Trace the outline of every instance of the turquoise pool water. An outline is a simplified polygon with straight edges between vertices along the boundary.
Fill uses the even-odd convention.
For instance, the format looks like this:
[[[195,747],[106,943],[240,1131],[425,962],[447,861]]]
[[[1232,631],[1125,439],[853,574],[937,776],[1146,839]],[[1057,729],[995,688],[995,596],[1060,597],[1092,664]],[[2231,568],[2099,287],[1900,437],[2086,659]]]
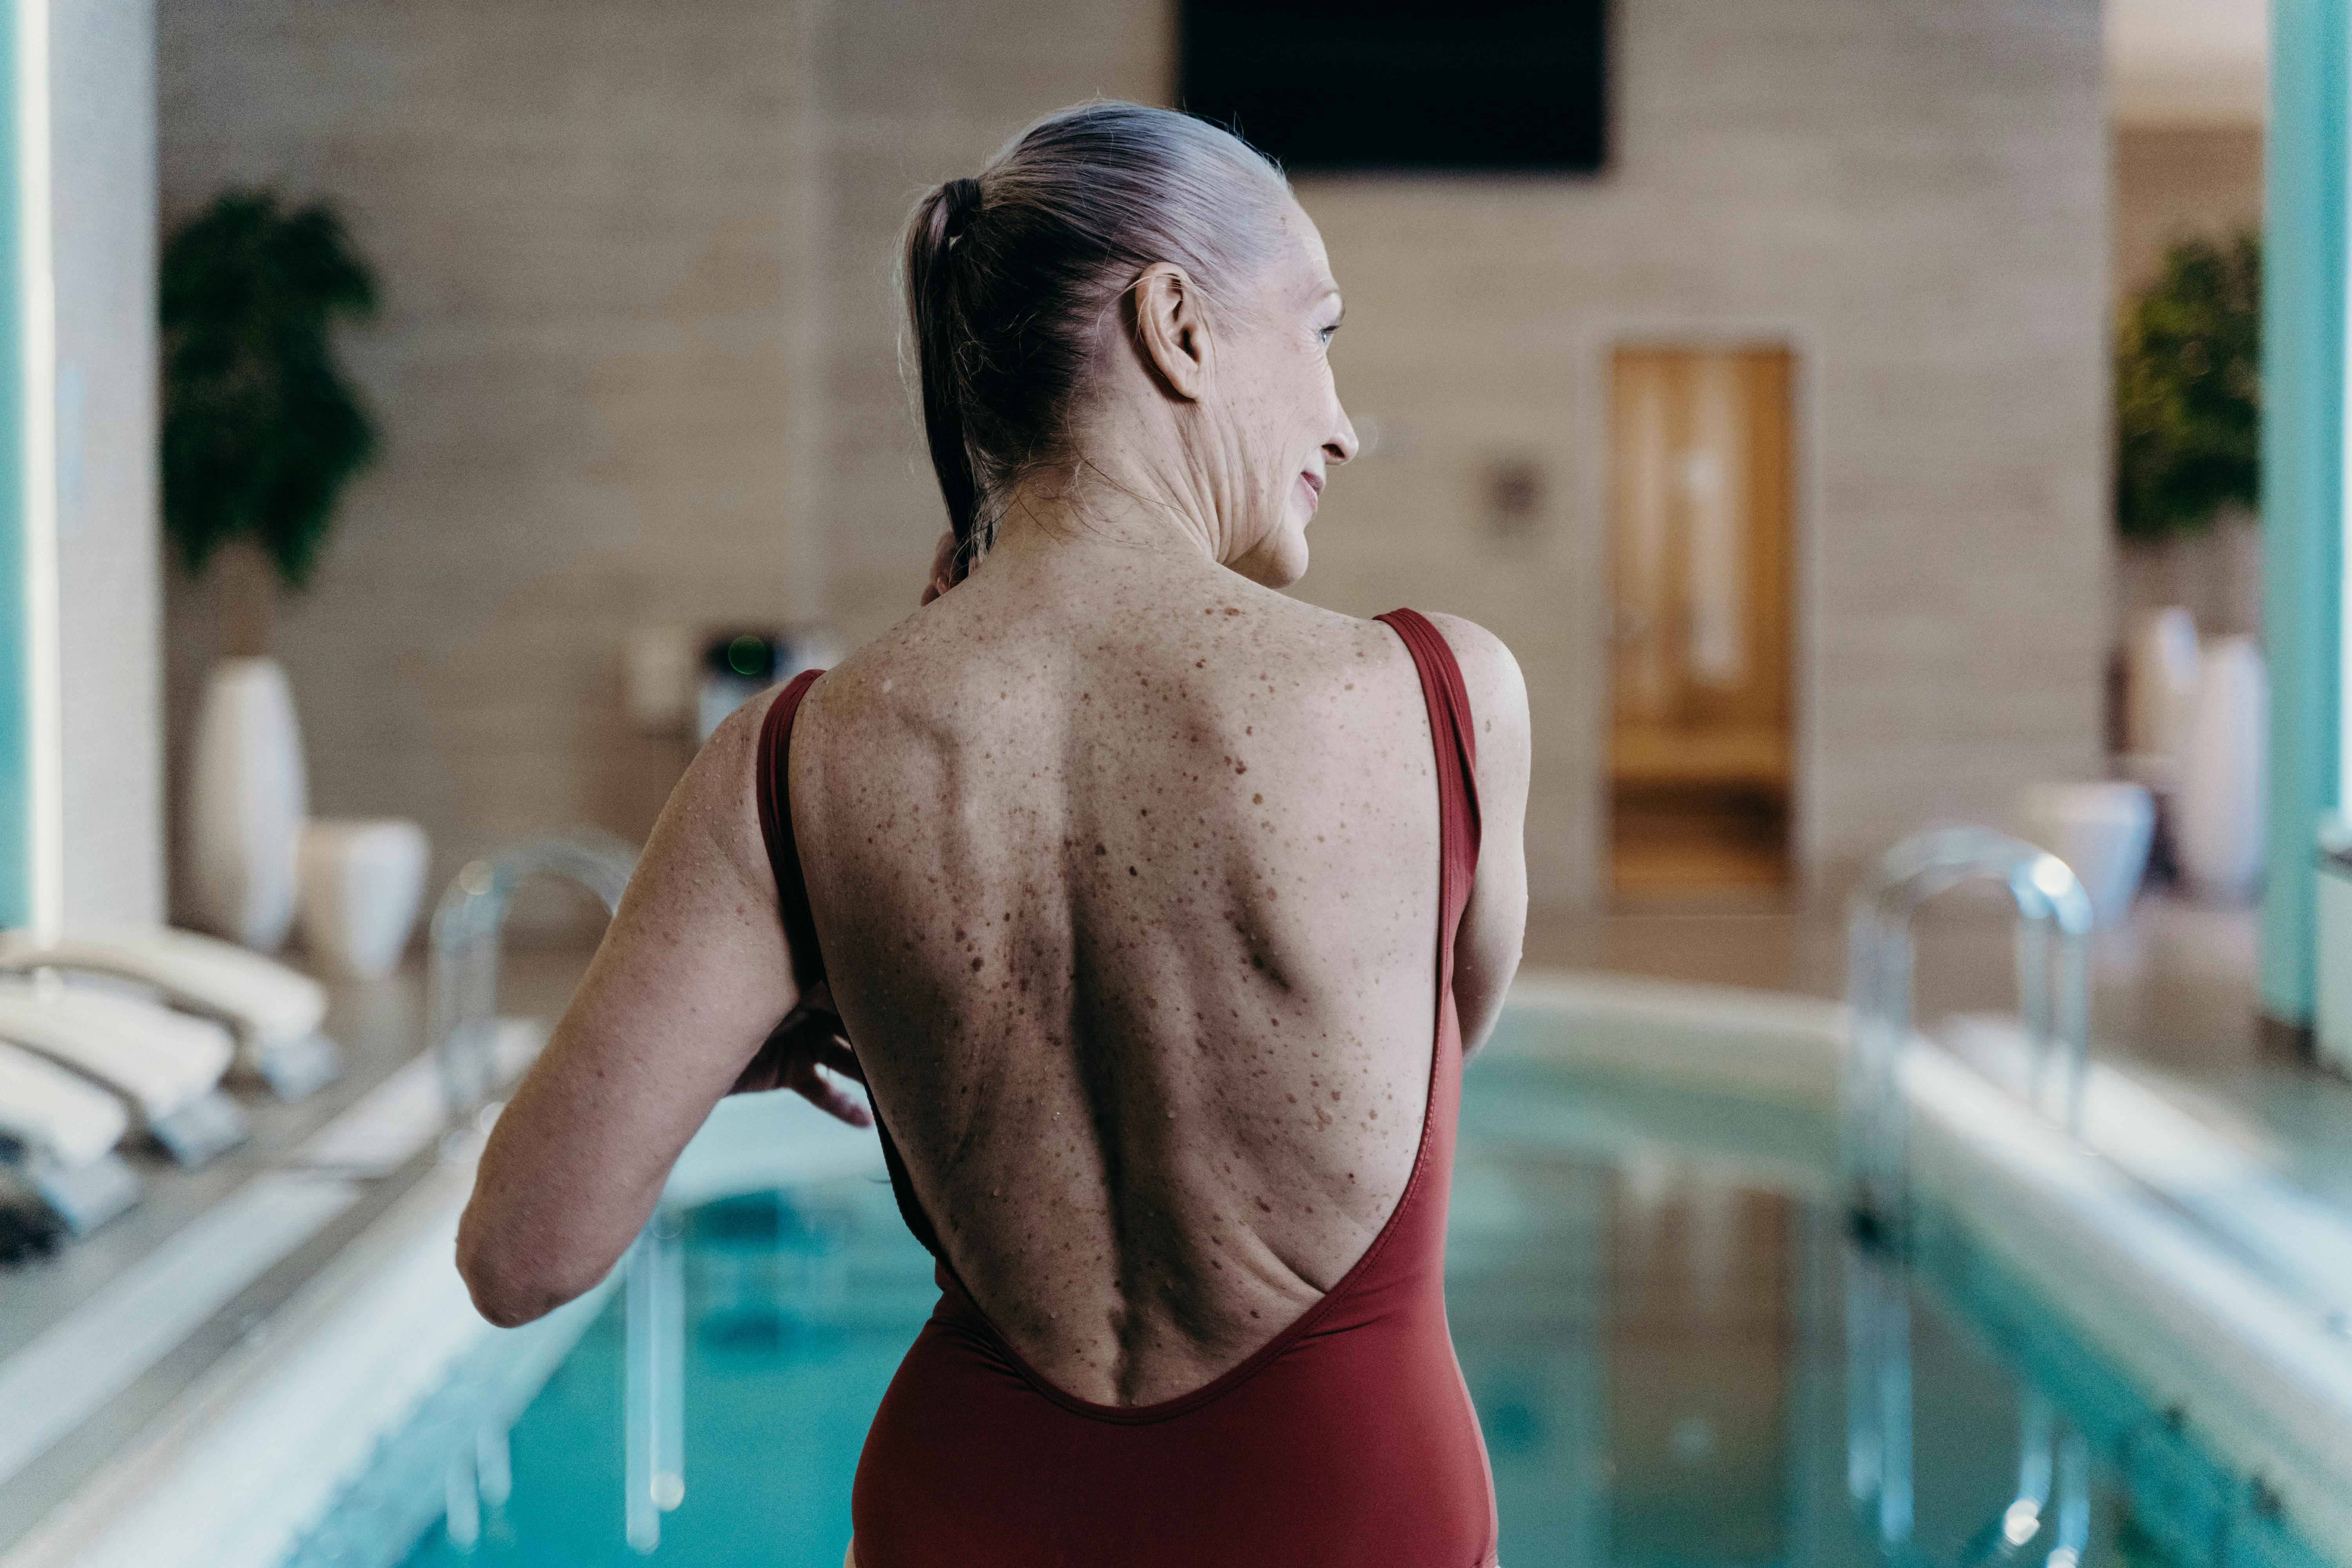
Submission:
[[[1857,1251],[1808,1192],[1828,1163],[1827,1125],[1788,1108],[1630,1088],[1622,1081],[1536,1068],[1498,1056],[1476,1063],[1467,1083],[1450,1242],[1449,1303],[1458,1352],[1490,1446],[1507,1567],[2016,1563],[2326,1568],[2255,1482],[2214,1466],[1951,1226],[1924,1222],[1916,1262],[1898,1274]],[[659,1562],[835,1568],[848,1535],[846,1496],[866,1420],[932,1300],[927,1258],[901,1228],[886,1184],[855,1179],[729,1199],[686,1216],[685,1495],[661,1521]],[[617,1293],[529,1404],[483,1474],[510,1465],[511,1488],[495,1507],[460,1498],[457,1538],[443,1515],[454,1418],[426,1413],[296,1555],[296,1563],[580,1565],[642,1563],[623,1533],[623,1306]],[[2040,1430],[2050,1443],[2046,1506],[2018,1511],[2021,1435]],[[1912,1414],[1908,1489],[1885,1480],[1903,1468],[1883,1416],[1888,1390],[1907,1391]]]

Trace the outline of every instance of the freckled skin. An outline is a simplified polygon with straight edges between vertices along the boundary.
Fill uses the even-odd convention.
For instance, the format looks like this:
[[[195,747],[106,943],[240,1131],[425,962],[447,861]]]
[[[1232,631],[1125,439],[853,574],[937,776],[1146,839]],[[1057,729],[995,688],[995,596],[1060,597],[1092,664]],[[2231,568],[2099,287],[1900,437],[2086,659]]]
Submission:
[[[793,817],[830,985],[806,997],[794,987],[752,792],[762,701],[723,723],[674,795],[580,994],[491,1135],[458,1239],[459,1266],[486,1316],[520,1323],[593,1285],[641,1226],[679,1149],[727,1091],[789,1086],[848,1121],[863,1113],[812,1064],[850,1065],[840,1024],[950,1259],[983,1310],[1046,1378],[1084,1399],[1142,1405],[1189,1392],[1244,1360],[1339,1280],[1389,1218],[1418,1152],[1434,1028],[1438,815],[1430,731],[1414,664],[1391,631],[1291,600],[1325,469],[1355,450],[1325,356],[1339,300],[1313,226],[1292,208],[1286,252],[1249,306],[1212,312],[1180,270],[1159,263],[1139,280],[1075,441],[1093,479],[1016,489],[988,556],[959,584],[934,579],[923,609],[814,684],[801,710],[788,765]],[[1465,1045],[1484,1040],[1517,963],[1526,896],[1520,836],[1528,753],[1526,696],[1507,651],[1469,622],[1434,617],[1462,664],[1478,728],[1483,846],[1457,951],[1455,994]]]
[[[1242,1358],[1337,1282],[1376,1234],[1402,1191],[1418,1147],[1433,1021],[1438,808],[1424,701],[1409,655],[1387,628],[1308,607],[1252,584],[1141,556],[980,574],[822,680],[801,710],[791,763],[795,826],[836,1000],[871,1089],[958,1269],[986,1312],[1048,1378],[1098,1402],[1145,1403],[1194,1387]],[[1204,591],[1244,613],[1200,616]],[[1204,752],[1249,767],[1200,769]]]

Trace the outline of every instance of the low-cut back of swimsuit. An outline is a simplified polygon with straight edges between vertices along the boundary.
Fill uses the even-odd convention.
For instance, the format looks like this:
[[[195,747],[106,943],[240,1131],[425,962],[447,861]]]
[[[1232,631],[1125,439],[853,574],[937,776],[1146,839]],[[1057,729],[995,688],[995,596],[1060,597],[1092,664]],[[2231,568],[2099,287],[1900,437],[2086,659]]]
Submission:
[[[941,1299],[897,1372],[870,1427],[854,1482],[852,1510],[858,1568],[1489,1568],[1496,1555],[1496,1514],[1485,1447],[1447,1330],[1443,1289],[1444,1232],[1463,1056],[1451,984],[1455,937],[1479,854],[1472,717],[1459,668],[1441,634],[1415,611],[1380,616],[1402,637],[1418,668],[1435,747],[1441,827],[1436,1012],[1426,1110],[1414,1166],[1396,1207],[1367,1251],[1330,1291],[1245,1361],[1192,1393],[1147,1406],[1103,1405],[1074,1397],[1041,1377],[995,1328],[962,1285],[915,1194],[877,1102],[877,1131],[904,1220],[934,1258]],[[805,990],[824,973],[791,826],[786,769],[791,727],[815,671],[795,678],[771,707],[759,756],[758,803],[799,981]]]

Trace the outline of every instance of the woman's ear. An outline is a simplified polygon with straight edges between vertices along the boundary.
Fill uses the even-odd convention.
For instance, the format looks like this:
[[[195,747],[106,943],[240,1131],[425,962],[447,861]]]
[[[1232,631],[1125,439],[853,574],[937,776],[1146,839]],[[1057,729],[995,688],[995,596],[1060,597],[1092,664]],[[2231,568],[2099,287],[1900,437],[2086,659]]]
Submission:
[[[1196,284],[1181,267],[1162,261],[1146,269],[1131,288],[1137,344],[1147,363],[1171,394],[1185,401],[1199,401],[1203,395],[1212,345],[1204,305]]]
[[[950,531],[942,534],[936,547],[928,580],[921,595],[919,607],[927,606],[951,589],[958,580],[955,571],[958,551],[954,533]]]

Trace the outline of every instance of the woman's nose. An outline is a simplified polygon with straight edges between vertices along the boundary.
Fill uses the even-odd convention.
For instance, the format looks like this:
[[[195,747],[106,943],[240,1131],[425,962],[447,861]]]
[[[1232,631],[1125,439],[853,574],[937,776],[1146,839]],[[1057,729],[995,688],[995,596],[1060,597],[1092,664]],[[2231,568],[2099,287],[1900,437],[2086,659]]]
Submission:
[[[1359,439],[1351,420],[1341,411],[1339,429],[1335,437],[1324,443],[1323,451],[1330,463],[1343,463],[1351,459],[1359,450]]]

